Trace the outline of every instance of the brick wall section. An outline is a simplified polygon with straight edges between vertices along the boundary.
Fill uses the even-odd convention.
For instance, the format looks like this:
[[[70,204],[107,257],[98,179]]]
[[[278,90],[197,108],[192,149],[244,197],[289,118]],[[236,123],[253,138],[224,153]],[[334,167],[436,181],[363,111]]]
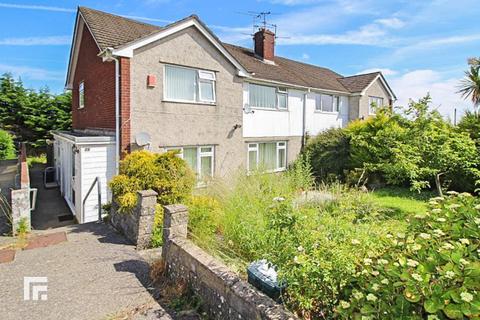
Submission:
[[[130,110],[130,59],[122,57],[119,58],[120,66],[120,125],[121,123],[120,132],[120,139],[121,143],[120,148],[121,157],[123,158],[126,153],[130,152],[130,140],[131,128],[130,119],[131,115]]]
[[[85,129],[89,128],[100,129],[115,129],[115,62],[102,62],[102,58],[98,57],[99,50],[94,39],[86,26],[84,26],[73,83],[72,98],[72,111],[73,129]],[[79,104],[78,93],[78,86],[81,81],[84,81],[85,105],[84,109],[78,109]]]
[[[254,45],[255,53],[260,56],[264,59],[272,61],[274,60],[275,34],[269,30],[263,28],[255,33],[254,38]]]

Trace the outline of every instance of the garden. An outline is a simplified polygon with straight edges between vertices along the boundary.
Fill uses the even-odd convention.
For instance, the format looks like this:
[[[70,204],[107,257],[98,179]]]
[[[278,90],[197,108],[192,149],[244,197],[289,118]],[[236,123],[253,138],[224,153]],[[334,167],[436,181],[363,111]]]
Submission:
[[[283,174],[264,174],[260,170],[246,175],[241,172],[227,181],[213,180],[206,188],[194,189],[195,177],[186,164],[172,152],[157,155],[144,151],[132,153],[121,164],[121,174],[110,183],[112,190],[126,214],[136,204],[135,190],[151,188],[159,193],[154,246],[161,246],[161,205],[182,202],[189,206],[189,235],[196,244],[221,259],[239,274],[245,275],[247,264],[259,259],[267,259],[276,269],[281,282],[285,286],[280,299],[288,309],[305,319],[478,319],[480,315],[480,201],[477,196],[479,179],[479,143],[477,130],[480,119],[476,114],[467,114],[458,126],[451,125],[428,107],[429,101],[428,96],[402,110],[377,109],[376,115],[365,120],[354,121],[344,129],[333,129],[309,139],[304,152]]]

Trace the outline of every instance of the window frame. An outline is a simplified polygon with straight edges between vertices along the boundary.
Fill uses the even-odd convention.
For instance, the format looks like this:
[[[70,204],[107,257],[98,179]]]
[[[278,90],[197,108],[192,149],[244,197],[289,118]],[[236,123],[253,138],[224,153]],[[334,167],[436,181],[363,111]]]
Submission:
[[[172,64],[164,64],[163,69],[163,100],[161,101],[170,102],[183,103],[194,104],[215,105],[217,96],[216,95],[217,88],[216,84],[217,80],[216,73],[215,71],[208,70],[185,66]],[[192,70],[196,72],[194,84],[194,100],[171,98],[167,96],[167,76],[166,69],[169,67],[176,68],[180,68]],[[200,87],[200,82],[212,84],[213,94],[213,100],[206,99],[202,99]],[[210,79],[204,76],[201,76],[202,73],[211,75]]]
[[[78,87],[78,109],[82,109],[85,108],[85,85],[83,80],[79,82]]]
[[[336,114],[340,113],[341,97],[340,95],[329,94],[321,93],[314,93],[315,97],[314,98],[315,102],[315,106],[314,111],[317,113]],[[324,110],[323,101],[322,96],[331,96],[332,98],[332,106],[331,106],[333,111],[328,111]],[[317,101],[317,97],[320,101],[320,108],[318,108]],[[336,105],[335,103],[336,100]]]
[[[289,95],[289,89],[286,87],[270,85],[262,84],[252,82],[248,82],[248,103],[250,107],[250,108],[254,109],[272,111],[289,111],[289,105],[288,101]],[[250,98],[251,93],[250,86],[253,85],[266,87],[273,88],[275,89],[275,104],[274,108],[253,106],[251,103],[251,99]],[[281,96],[285,96],[285,108],[281,108],[279,102],[280,95]]]
[[[285,171],[287,166],[288,161],[287,156],[287,147],[288,143],[285,139],[280,141],[270,141],[248,142],[247,145],[247,172],[251,172],[254,170],[258,169],[260,157],[259,149],[260,151],[259,145],[261,144],[276,143],[276,168],[272,170],[267,170],[266,173],[270,173],[279,172]],[[256,160],[255,167],[253,170],[250,161],[250,152],[256,152]],[[284,150],[285,154],[285,161],[283,165],[279,163],[280,159],[279,154],[280,154],[280,150]]]
[[[383,97],[375,96],[368,96],[368,114],[371,115],[375,115],[376,113],[376,111],[372,108],[372,104],[375,103],[375,108],[382,107],[385,105],[383,103],[384,99]],[[377,102],[381,101],[381,103],[380,104]]]
[[[196,168],[193,170],[198,180],[200,181],[206,177],[202,177],[201,170],[201,157],[211,157],[212,159],[211,173],[210,177],[214,177],[215,167],[215,145],[197,145],[195,146],[191,146],[169,147],[164,147],[165,151],[179,151],[178,156],[182,159],[184,159],[184,148],[196,148]],[[211,151],[202,151],[202,148],[211,148]]]

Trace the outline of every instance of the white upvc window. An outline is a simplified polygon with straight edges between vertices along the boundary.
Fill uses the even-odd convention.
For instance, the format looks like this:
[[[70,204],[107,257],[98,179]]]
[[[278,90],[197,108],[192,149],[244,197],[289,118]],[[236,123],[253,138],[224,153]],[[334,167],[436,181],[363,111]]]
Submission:
[[[283,141],[277,142],[258,142],[248,144],[248,164],[247,162],[248,171],[252,171],[259,168],[268,172],[282,171],[286,169],[287,159],[287,142]]]
[[[79,83],[78,90],[78,95],[79,103],[78,108],[81,109],[85,107],[85,102],[84,85],[84,81],[82,81]]]
[[[213,104],[216,102],[216,77],[215,72],[204,70],[200,70],[181,66],[165,65],[164,80],[164,96],[165,100],[170,101]]]
[[[250,107],[255,108],[269,109],[276,110],[288,110],[288,92],[287,88],[283,87],[276,87],[249,83],[249,103]]]
[[[369,96],[369,113],[370,115],[374,115],[376,112],[376,108],[385,106],[384,105],[384,99],[381,97]]]
[[[321,94],[315,94],[315,111],[322,112],[338,113],[340,109],[341,101],[340,97],[335,95]]]
[[[214,172],[214,146],[186,146],[184,147],[170,147],[165,149],[168,151],[177,151],[179,157],[186,161],[190,167],[196,174],[198,180],[202,180],[208,177],[212,177]]]

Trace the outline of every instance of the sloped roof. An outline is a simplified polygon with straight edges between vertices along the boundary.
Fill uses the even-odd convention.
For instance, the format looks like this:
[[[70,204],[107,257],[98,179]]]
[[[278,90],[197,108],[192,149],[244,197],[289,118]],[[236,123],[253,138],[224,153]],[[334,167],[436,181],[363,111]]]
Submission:
[[[274,64],[266,63],[256,57],[251,49],[225,43],[220,44],[251,74],[253,78],[306,87],[350,93],[361,92],[378,76],[379,72],[345,77],[329,69],[277,56],[274,59]],[[163,27],[137,21],[123,17],[85,7],[79,7],[79,10],[101,51],[109,47],[117,48],[150,36],[167,29],[187,19],[183,19]],[[194,15],[187,18],[194,17],[204,26],[198,17]],[[217,40],[216,36],[212,33]]]
[[[344,77],[338,80],[343,84],[343,86],[351,92],[360,92],[362,91],[369,86],[372,81],[380,74],[382,73],[379,72],[372,72],[374,73],[363,74],[345,77]]]
[[[101,51],[109,47],[115,48],[119,46],[144,37],[163,29],[161,27],[136,21],[131,19],[84,7],[79,7],[79,11],[85,20]]]

